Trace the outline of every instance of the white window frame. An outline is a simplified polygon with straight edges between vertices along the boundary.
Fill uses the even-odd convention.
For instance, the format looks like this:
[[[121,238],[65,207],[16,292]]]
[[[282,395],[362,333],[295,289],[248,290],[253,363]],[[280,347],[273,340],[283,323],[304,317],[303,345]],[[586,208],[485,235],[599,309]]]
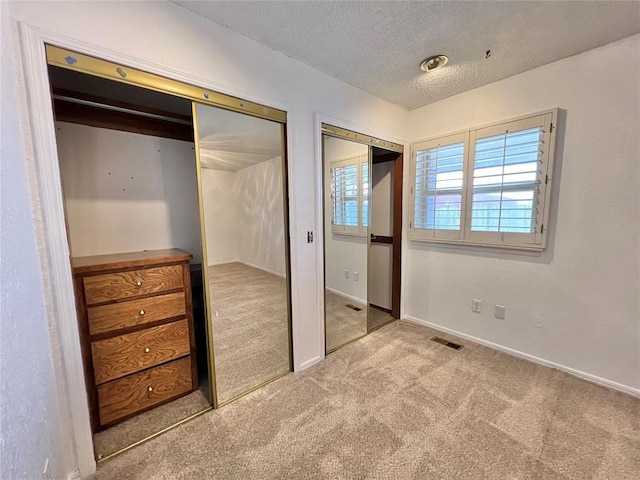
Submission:
[[[363,165],[368,165],[369,157],[367,153],[343,159],[334,161],[330,163],[331,192],[331,210],[332,214],[331,223],[331,229],[334,234],[350,236],[367,236],[368,226],[364,224],[363,205],[368,192],[364,192],[363,183]],[[335,210],[335,187],[333,179],[333,169],[344,167],[356,164],[357,168],[357,226],[335,224],[333,218]]]
[[[553,167],[555,154],[555,140],[558,109],[546,111],[475,128],[414,143],[411,152],[411,175],[410,196],[411,214],[409,227],[409,240],[416,241],[482,246],[537,251],[542,251],[546,247]],[[544,132],[541,141],[543,147],[540,157],[540,169],[538,179],[538,192],[537,199],[538,211],[535,228],[533,233],[471,231],[471,214],[473,195],[473,178],[476,140],[507,132],[524,130],[541,126]],[[464,142],[464,158],[461,218],[461,230],[447,230],[415,228],[415,213],[417,152],[435,147]]]

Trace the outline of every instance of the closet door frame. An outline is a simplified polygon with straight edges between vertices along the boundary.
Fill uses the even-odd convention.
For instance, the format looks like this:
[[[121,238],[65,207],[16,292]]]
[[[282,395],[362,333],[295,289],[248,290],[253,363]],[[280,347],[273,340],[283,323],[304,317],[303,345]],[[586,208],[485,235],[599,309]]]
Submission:
[[[68,321],[77,317],[66,227],[51,94],[49,87],[48,64],[46,46],[50,45],[118,64],[192,86],[199,85],[210,93],[220,93],[237,99],[250,98],[263,108],[281,110],[290,121],[291,106],[275,100],[246,92],[235,91],[233,87],[214,84],[211,80],[193,76],[179,70],[166,67],[80,41],[17,21],[20,44],[20,57],[25,82],[27,103],[25,110],[29,114],[27,155],[32,154],[33,162],[28,170],[36,190],[31,192],[37,200],[33,206],[36,225],[45,248],[41,256],[41,269],[49,274],[43,279],[45,291],[49,291],[48,322],[51,327],[51,347],[54,357],[61,358],[61,367],[55,370],[57,390],[57,404],[70,406],[67,412],[71,425],[64,427],[74,440],[74,452],[67,452],[77,460],[79,476],[85,477],[95,472],[97,463],[94,457],[93,444],[77,321]],[[291,281],[291,297],[297,298],[296,282]],[[286,135],[285,153],[290,150],[290,135]],[[290,128],[289,123],[284,123],[285,131]],[[292,191],[291,186],[287,184],[288,192]],[[289,245],[289,256],[293,253]],[[292,208],[289,202],[287,212]]]
[[[405,147],[403,143],[384,139],[373,134],[361,133],[366,131],[317,112],[315,116],[316,130],[317,225],[318,237],[317,257],[318,261],[317,269],[318,287],[318,309],[321,327],[322,348],[325,356],[329,353],[326,349],[325,269],[324,221],[325,217],[324,146],[324,140],[325,136],[338,138],[363,144],[368,146],[369,176],[371,180],[371,171],[373,155],[373,147],[376,147],[398,153],[400,161],[397,167],[402,170]],[[367,238],[367,312],[369,309],[369,269],[371,240],[370,235],[372,187],[369,180],[369,200]],[[399,243],[398,253],[401,251],[402,239],[402,213],[400,210],[399,219],[400,217],[399,227],[394,224],[394,244]],[[398,316],[400,317],[402,308],[400,298],[398,304]],[[396,229],[400,228],[400,234],[396,240]],[[401,269],[401,264],[396,268],[394,263],[394,280],[396,276],[395,268]],[[394,197],[398,192],[394,181]],[[372,331],[369,327],[367,318],[367,334]],[[347,343],[357,340],[363,337],[358,337]],[[394,208],[394,221],[397,216]],[[400,188],[400,198],[402,198],[402,192]],[[401,271],[397,271],[398,277]]]

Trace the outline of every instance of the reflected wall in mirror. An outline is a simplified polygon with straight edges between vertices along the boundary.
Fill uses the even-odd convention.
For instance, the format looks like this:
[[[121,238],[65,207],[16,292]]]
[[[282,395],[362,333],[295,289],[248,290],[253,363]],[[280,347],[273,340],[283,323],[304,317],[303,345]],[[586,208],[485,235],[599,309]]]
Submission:
[[[287,228],[284,191],[286,173],[283,160],[283,125],[275,122],[195,103],[202,209],[207,263],[208,313],[212,328],[217,405],[223,404],[290,371],[291,363]]]
[[[402,200],[402,153],[373,146],[371,150],[371,192],[369,270],[369,292],[368,333],[400,317],[400,287]]]
[[[367,286],[369,194],[369,147],[363,144],[323,134],[324,237],[325,265],[325,346],[327,354],[350,342],[367,334]]]

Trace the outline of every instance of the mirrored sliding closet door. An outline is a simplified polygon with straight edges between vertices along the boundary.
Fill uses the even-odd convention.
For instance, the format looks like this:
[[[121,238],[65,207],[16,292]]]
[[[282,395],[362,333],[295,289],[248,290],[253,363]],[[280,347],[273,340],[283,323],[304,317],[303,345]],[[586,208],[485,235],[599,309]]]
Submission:
[[[399,317],[401,247],[402,183],[402,146],[397,144],[322,123],[324,235],[325,319],[325,349],[328,354]]]
[[[325,345],[328,353],[367,334],[368,225],[369,185],[369,147],[359,142],[323,135],[324,206],[325,296]]]
[[[204,274],[209,325],[212,331],[217,405],[222,405],[289,372],[291,368],[288,247],[286,204],[286,170],[284,158],[284,124],[206,105],[194,103],[194,112],[201,198],[201,213],[206,264]]]

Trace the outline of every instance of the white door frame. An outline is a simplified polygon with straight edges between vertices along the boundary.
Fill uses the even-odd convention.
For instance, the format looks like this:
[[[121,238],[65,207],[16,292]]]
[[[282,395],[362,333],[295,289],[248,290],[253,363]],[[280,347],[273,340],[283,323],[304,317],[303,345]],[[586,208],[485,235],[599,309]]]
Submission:
[[[27,93],[30,134],[33,147],[36,192],[32,192],[39,201],[33,205],[35,222],[42,233],[46,249],[41,258],[43,272],[48,272],[48,277],[43,279],[51,294],[53,316],[50,320],[58,335],[57,339],[62,356],[62,380],[60,398],[67,399],[69,403],[77,465],[80,476],[85,477],[96,471],[81,352],[72,275],[69,259],[70,254],[68,245],[54,122],[49,85],[45,44],[49,44],[131,67],[287,111],[287,137],[289,192],[289,222],[291,273],[292,331],[294,350],[294,370],[300,370],[300,361],[296,359],[295,344],[302,335],[295,320],[299,311],[296,275],[298,260],[295,238],[290,232],[297,232],[291,201],[295,195],[292,139],[293,112],[291,106],[281,101],[215,83],[211,79],[198,77],[109,50],[35,27],[22,22],[17,22],[20,36],[22,64]]]

